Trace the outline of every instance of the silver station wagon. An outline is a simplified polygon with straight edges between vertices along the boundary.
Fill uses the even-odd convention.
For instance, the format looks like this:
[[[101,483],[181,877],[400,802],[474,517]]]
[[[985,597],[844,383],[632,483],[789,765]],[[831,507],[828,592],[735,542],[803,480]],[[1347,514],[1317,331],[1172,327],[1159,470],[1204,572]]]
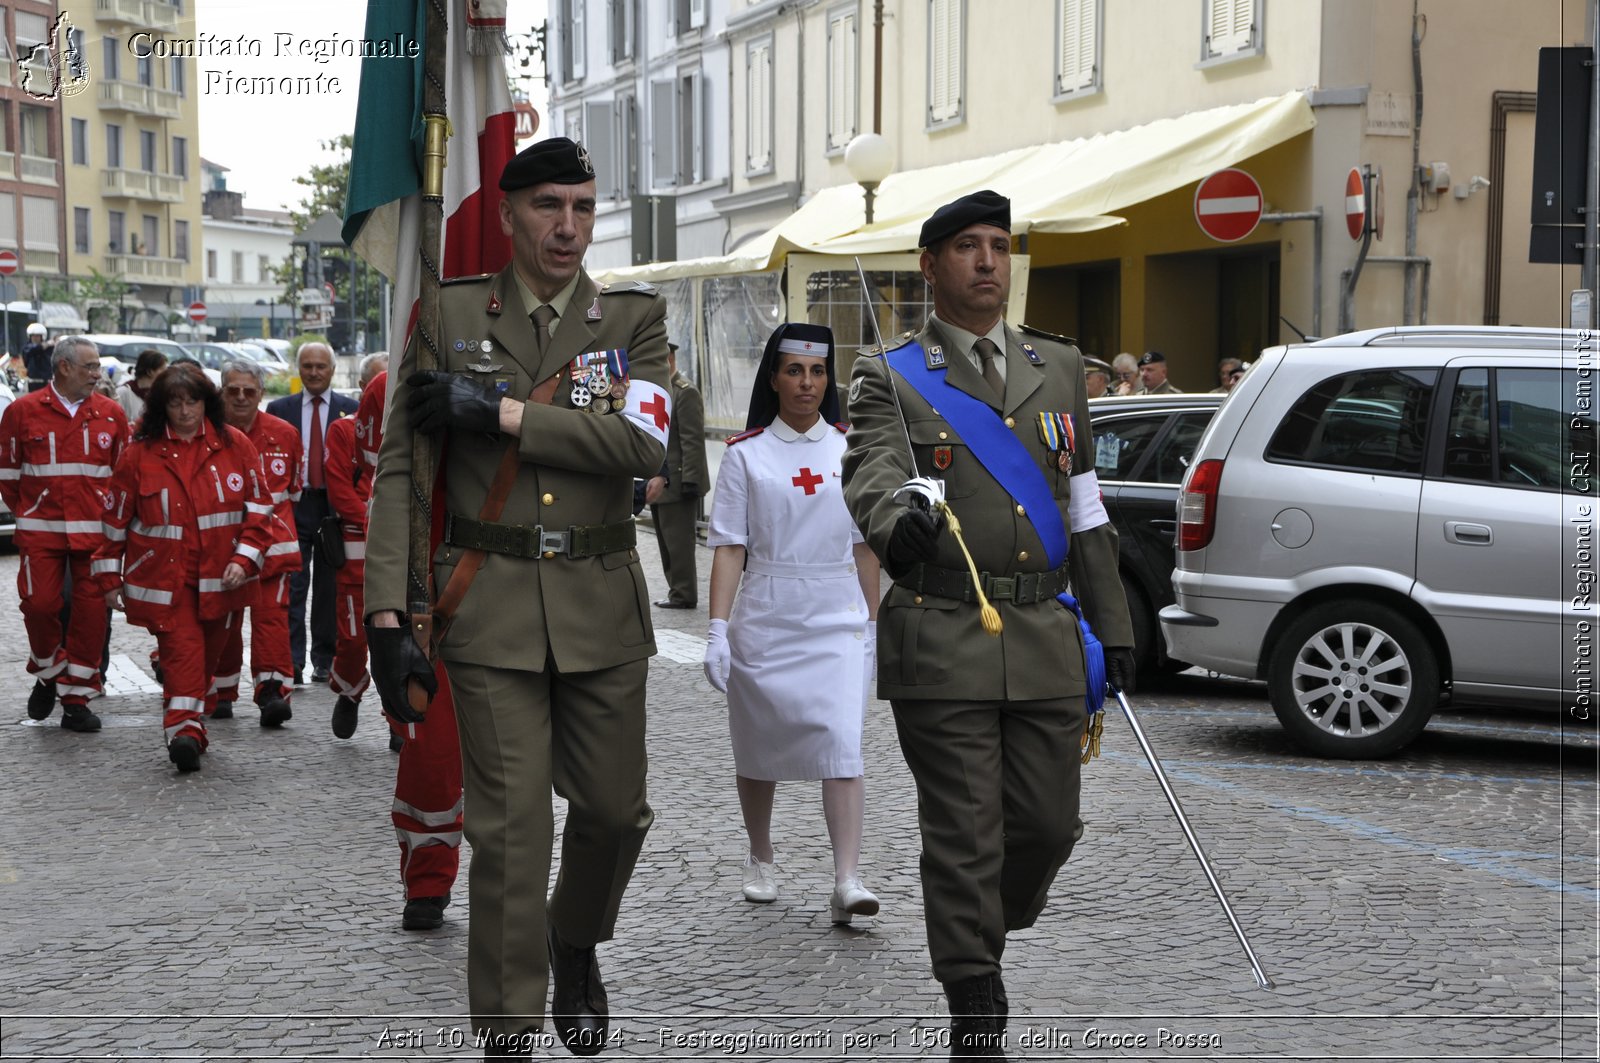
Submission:
[[[1577,719],[1593,715],[1589,646],[1594,634],[1595,417],[1593,385],[1600,372],[1594,336],[1548,329],[1409,327],[1369,331],[1266,351],[1234,390],[1200,440],[1180,494],[1175,604],[1161,610],[1160,621],[1172,656],[1229,675],[1266,679],[1274,711],[1297,745],[1320,756],[1385,757],[1415,739],[1439,705],[1470,702],[1564,707]]]

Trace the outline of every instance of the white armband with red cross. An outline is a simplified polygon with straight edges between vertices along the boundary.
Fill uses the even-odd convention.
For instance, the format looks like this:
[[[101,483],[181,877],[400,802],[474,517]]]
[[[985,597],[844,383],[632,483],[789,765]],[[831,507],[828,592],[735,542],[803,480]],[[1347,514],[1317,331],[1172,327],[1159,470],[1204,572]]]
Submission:
[[[672,401],[668,392],[648,381],[636,377],[629,380],[623,414],[634,426],[666,446],[671,418]]]

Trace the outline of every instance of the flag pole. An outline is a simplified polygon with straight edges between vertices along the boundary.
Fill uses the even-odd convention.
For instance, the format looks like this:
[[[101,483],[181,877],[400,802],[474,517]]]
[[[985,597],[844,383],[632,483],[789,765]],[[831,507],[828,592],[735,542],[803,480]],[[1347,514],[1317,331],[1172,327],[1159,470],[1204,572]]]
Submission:
[[[424,143],[422,156],[420,278],[415,369],[431,372],[439,367],[439,304],[445,153],[449,133],[445,89],[448,18],[444,0],[423,0],[426,13],[425,30],[423,102]],[[417,432],[413,437],[407,586],[408,610],[413,635],[432,660],[433,610],[430,540],[433,492],[438,458],[438,444],[432,435]],[[408,691],[412,709],[425,714],[430,695],[414,678]]]

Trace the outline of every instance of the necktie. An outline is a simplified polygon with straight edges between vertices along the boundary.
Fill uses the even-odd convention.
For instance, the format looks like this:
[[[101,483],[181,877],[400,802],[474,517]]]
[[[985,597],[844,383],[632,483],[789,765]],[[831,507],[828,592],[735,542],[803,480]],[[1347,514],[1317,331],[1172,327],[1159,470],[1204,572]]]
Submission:
[[[538,353],[542,358],[549,344],[551,326],[556,317],[553,307],[548,304],[542,304],[531,314],[535,331]]]
[[[986,338],[980,338],[974,346],[974,350],[980,357],[983,377],[994,393],[996,398],[1003,403],[1005,395],[1005,383],[999,371],[996,360],[1000,353],[994,342]]]
[[[325,489],[322,422],[320,411],[323,400],[322,396],[314,396],[312,400],[312,408],[308,449],[308,484],[312,489]]]

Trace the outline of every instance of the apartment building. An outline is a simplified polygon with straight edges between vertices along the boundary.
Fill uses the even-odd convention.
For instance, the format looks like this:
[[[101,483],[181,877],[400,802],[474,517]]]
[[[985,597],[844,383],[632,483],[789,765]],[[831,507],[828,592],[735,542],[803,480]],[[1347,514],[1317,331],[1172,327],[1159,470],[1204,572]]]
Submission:
[[[288,211],[254,209],[244,204],[242,193],[227,188],[227,166],[201,158],[203,194],[202,238],[204,299],[208,309],[207,326],[217,338],[238,338],[287,335],[294,320],[293,308],[284,302],[285,286],[276,280],[274,272],[291,254],[295,230]]]
[[[38,279],[61,277],[65,266],[64,200],[61,182],[61,57],[64,41],[54,40],[56,4],[34,0],[9,0],[0,6],[0,54],[5,59],[0,76],[0,248],[17,254],[19,271],[0,282],[0,300],[13,303],[31,299]],[[17,351],[26,318],[17,316],[4,348]],[[58,49],[52,57],[51,43]]]
[[[200,272],[201,198],[198,145],[198,89],[194,57],[161,56],[153,41],[195,39],[194,0],[98,0],[70,8],[74,38],[87,70],[86,90],[62,98],[61,115],[65,148],[62,170],[66,204],[67,274],[79,281],[96,272],[129,285],[118,309],[121,329],[166,335],[198,291]]]

